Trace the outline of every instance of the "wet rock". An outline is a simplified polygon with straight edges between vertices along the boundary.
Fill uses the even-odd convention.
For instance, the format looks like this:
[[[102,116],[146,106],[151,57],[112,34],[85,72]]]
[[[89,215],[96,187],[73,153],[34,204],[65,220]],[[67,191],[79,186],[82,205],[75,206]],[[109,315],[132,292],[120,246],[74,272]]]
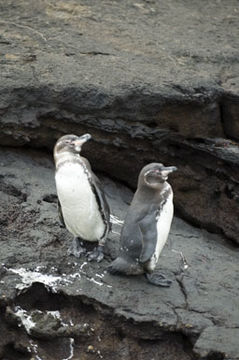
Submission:
[[[239,328],[226,328],[222,327],[212,326],[204,330],[201,336],[195,345],[194,350],[197,354],[203,358],[205,358],[209,355],[211,356],[213,355],[218,357],[216,358],[229,359],[239,359],[238,342],[237,340],[239,335]],[[225,343],[224,347],[221,342]]]
[[[91,132],[94,140],[84,148],[94,168],[135,188],[138,171],[149,161],[159,161],[178,166],[180,171],[171,178],[175,189],[175,202],[178,213],[191,222],[210,231],[221,233],[238,243],[238,162],[235,157],[238,152],[238,51],[237,0],[212,1],[204,6],[198,1],[153,1],[137,1],[127,0],[123,2],[92,1],[88,4],[71,0],[67,2],[54,0],[29,6],[29,0],[24,0],[17,4],[7,0],[1,7],[0,34],[1,59],[0,104],[0,144],[7,146],[21,146],[52,149],[56,139],[63,134]],[[227,145],[215,146],[216,138],[224,139]],[[37,12],[38,17],[33,26],[32,20]],[[206,145],[208,138],[211,143]]]
[[[0,219],[4,219],[1,229],[0,278],[0,309],[2,314],[0,352],[4,359],[10,348],[16,358],[20,358],[20,347],[16,344],[21,343],[31,357],[37,356],[48,359],[83,355],[86,360],[96,356],[111,360],[112,358],[130,360],[132,353],[136,359],[151,360],[153,356],[163,360],[192,359],[197,355],[210,358],[211,354],[217,359],[222,359],[226,353],[233,358],[238,357],[239,351],[237,345],[238,307],[237,300],[239,291],[238,282],[238,251],[222,237],[191,226],[175,216],[170,234],[169,244],[163,251],[157,270],[163,272],[174,281],[170,289],[153,287],[142,277],[112,276],[104,271],[117,254],[119,246],[119,235],[124,217],[133,193],[124,186],[101,175],[101,178],[111,207],[113,228],[106,245],[106,257],[102,263],[88,263],[84,257],[77,259],[66,254],[72,240],[72,236],[58,225],[57,205],[54,200],[55,189],[53,164],[46,154],[30,150],[1,149],[0,161],[5,163],[3,177],[6,186],[3,190],[3,209],[0,213]],[[27,195],[27,200],[10,195],[8,188],[23,189]],[[216,347],[216,335],[220,336],[220,346]],[[86,351],[89,346],[93,347],[94,353]],[[20,322],[16,319],[16,313],[20,314]],[[42,201],[44,196],[53,201]],[[5,215],[7,210],[8,216],[6,222]],[[87,330],[83,325],[88,323]]]

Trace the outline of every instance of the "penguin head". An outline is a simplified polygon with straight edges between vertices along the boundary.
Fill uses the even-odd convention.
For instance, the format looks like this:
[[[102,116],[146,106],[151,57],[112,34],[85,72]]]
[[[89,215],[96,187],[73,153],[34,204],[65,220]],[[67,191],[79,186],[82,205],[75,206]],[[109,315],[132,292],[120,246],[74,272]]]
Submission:
[[[173,166],[166,167],[161,163],[150,163],[143,168],[139,176],[139,182],[142,182],[148,186],[152,188],[157,188],[161,187],[164,182],[168,180],[168,175],[172,172],[177,170],[177,167]]]
[[[82,145],[91,138],[91,135],[87,133],[81,136],[77,136],[72,134],[62,136],[57,142],[54,149],[54,154],[58,154],[62,152],[66,152],[79,153],[81,152]]]

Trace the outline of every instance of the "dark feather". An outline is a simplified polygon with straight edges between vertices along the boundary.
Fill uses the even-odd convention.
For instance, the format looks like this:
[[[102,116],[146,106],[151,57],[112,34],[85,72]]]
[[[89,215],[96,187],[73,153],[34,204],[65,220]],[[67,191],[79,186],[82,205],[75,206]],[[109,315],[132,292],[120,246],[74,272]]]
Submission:
[[[140,213],[135,211],[133,216],[131,210],[126,217],[121,236],[122,251],[125,252],[125,250],[130,257],[137,259],[141,263],[147,262],[152,256],[155,250],[157,239],[156,217],[158,210],[156,206],[145,208]]]
[[[62,212],[61,205],[59,199],[58,200],[58,204],[57,202],[58,208],[58,214],[61,224],[62,227],[66,227],[65,224]]]
[[[111,229],[110,216],[110,209],[104,193],[104,191],[101,183],[97,176],[92,172],[90,163],[89,162],[86,158],[82,157],[81,156],[81,160],[84,163],[88,171],[91,171],[91,177],[88,177],[90,183],[93,191],[96,197],[97,202],[99,210],[101,213],[104,222],[106,226],[105,231],[102,237],[102,239],[105,235],[105,233]]]
[[[154,211],[153,213],[147,214],[140,224],[140,228],[142,233],[143,240],[142,249],[139,260],[141,263],[145,263],[150,260],[155,251],[156,246],[157,242],[157,224],[156,217],[157,211]]]
[[[91,183],[92,189],[96,197],[97,203],[103,219],[106,225],[106,229],[109,230],[110,230],[110,209],[103,190],[102,185],[100,181],[97,176],[93,173],[92,174],[92,179]],[[105,234],[102,236],[103,237]]]

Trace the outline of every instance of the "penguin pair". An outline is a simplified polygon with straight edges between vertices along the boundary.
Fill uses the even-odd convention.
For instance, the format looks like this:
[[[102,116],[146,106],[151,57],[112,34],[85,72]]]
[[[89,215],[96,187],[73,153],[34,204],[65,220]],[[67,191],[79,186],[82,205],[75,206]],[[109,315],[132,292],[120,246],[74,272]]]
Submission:
[[[138,275],[143,273],[151,284],[162,286],[170,286],[171,282],[162,275],[152,274],[157,264],[159,256],[167,240],[173,216],[173,194],[172,189],[167,180],[169,174],[178,169],[173,166],[167,167],[159,163],[152,163],[145,166],[139,174],[137,190],[127,213],[121,234],[121,245],[119,255],[107,269],[112,274]],[[86,252],[82,240],[90,242],[98,241],[98,246],[91,252],[86,253],[89,261],[93,260],[100,261],[104,258],[103,247],[110,229],[110,210],[99,180],[92,171],[88,160],[80,155],[82,145],[91,138],[90,134],[85,134],[79,137],[72,135],[65,135],[58,140],[54,149],[54,157],[56,168],[55,178],[58,197],[58,208],[61,221],[75,238],[69,252],[78,257]]]

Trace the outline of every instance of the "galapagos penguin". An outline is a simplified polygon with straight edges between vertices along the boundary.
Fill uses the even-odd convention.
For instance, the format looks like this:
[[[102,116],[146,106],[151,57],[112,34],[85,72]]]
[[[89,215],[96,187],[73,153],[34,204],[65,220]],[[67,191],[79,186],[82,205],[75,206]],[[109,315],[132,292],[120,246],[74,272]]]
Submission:
[[[160,163],[150,163],[143,168],[139,175],[137,189],[135,193],[131,204],[127,212],[120,239],[121,245],[119,255],[111,264],[107,270],[112,274],[138,275],[144,273],[148,281],[154,285],[167,287],[171,285],[171,281],[167,279],[161,274],[152,274],[157,264],[161,252],[167,240],[173,217],[173,192],[171,187],[167,181],[168,175],[178,169],[174,166],[166,167]]]
[[[87,159],[80,155],[82,145],[91,138],[91,134],[85,134],[81,136],[71,135],[62,136],[56,143],[54,150],[54,159],[56,168],[55,175],[55,179],[58,198],[58,207],[60,220],[70,233],[74,235],[74,239],[69,252],[77,257],[86,252],[86,249],[82,247],[82,240],[90,242],[98,241],[98,246],[91,252],[87,253],[88,261],[95,260],[99,262],[104,258],[103,250],[103,246],[107,237],[110,227],[110,210],[99,180],[93,172]]]

